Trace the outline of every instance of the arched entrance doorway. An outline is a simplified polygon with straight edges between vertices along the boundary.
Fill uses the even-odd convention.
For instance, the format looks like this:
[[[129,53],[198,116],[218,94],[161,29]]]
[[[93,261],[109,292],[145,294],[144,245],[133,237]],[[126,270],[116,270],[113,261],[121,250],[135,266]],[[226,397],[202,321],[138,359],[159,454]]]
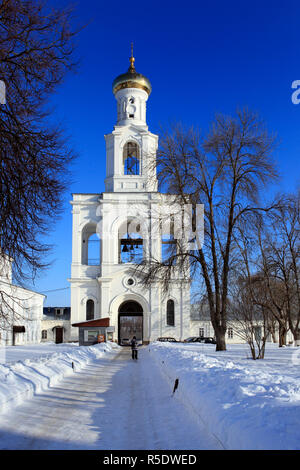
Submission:
[[[135,301],[126,301],[121,304],[118,311],[118,338],[119,344],[125,344],[131,340],[133,336],[136,336],[137,340],[141,342],[143,341],[143,309],[139,303]]]

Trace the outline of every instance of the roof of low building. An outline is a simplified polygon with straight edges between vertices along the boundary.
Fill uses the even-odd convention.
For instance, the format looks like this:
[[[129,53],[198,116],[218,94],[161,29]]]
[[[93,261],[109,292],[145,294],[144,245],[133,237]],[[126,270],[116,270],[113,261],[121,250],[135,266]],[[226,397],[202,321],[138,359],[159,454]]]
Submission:
[[[75,323],[71,325],[74,327],[109,327],[110,325],[110,318],[108,317],[99,319],[84,321],[85,322]]]
[[[207,304],[203,302],[195,302],[197,303],[191,305],[190,313],[190,317],[192,321],[199,321],[210,320],[210,313],[208,304]]]

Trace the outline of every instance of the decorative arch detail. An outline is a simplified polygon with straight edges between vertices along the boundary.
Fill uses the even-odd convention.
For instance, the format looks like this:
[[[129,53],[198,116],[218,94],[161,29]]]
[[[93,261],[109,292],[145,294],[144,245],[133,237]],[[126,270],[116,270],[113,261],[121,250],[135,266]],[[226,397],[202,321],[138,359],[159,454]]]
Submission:
[[[143,220],[140,220],[140,218],[134,214],[130,214],[130,209],[128,213],[126,216],[117,216],[113,221],[110,227],[110,232],[115,235],[118,234],[119,230],[122,226],[123,224],[127,224],[126,223],[129,218],[129,224],[131,220],[132,221],[136,220],[139,224],[141,227],[141,232],[144,233],[144,229],[146,232],[148,228],[145,224]]]
[[[127,143],[131,141],[136,143],[139,147],[141,150],[141,138],[135,137],[137,136],[129,135],[122,139],[122,140],[119,145],[122,150],[126,144]]]
[[[143,309],[143,314],[146,315],[150,313],[150,309],[149,304],[146,299],[142,296],[138,294],[134,293],[127,293],[122,295],[118,295],[112,299],[109,305],[109,313],[110,317],[115,311],[117,313],[119,308],[123,302],[130,301],[130,300],[135,301],[139,303]]]
[[[90,294],[92,295],[88,295],[81,299],[81,303],[82,305],[87,304],[85,303],[89,300],[93,300],[97,305],[99,302],[98,300],[94,295]]]
[[[78,226],[78,232],[83,232],[85,228],[85,227],[92,226],[90,227],[95,227],[95,231],[96,230],[97,226],[101,220],[101,218],[97,219],[99,220],[91,219],[87,220],[83,220]]]

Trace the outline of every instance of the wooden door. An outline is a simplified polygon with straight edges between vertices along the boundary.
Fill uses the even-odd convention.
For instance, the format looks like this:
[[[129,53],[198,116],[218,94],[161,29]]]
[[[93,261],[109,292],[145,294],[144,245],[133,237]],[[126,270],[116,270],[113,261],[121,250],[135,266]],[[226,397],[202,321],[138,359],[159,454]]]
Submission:
[[[55,340],[56,344],[62,343],[63,341],[63,328],[60,327],[55,329],[56,334],[55,335]]]

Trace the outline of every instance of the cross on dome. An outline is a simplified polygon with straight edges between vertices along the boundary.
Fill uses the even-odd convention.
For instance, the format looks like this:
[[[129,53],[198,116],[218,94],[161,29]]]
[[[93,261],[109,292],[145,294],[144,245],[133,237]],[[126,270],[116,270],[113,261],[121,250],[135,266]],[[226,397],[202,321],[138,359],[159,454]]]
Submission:
[[[149,96],[152,90],[151,84],[148,78],[141,74],[136,72],[135,65],[134,66],[135,59],[133,55],[133,43],[131,43],[131,50],[130,65],[127,72],[120,75],[113,81],[112,89],[113,87],[113,93],[116,94],[120,90],[126,88],[137,88],[146,91]]]

